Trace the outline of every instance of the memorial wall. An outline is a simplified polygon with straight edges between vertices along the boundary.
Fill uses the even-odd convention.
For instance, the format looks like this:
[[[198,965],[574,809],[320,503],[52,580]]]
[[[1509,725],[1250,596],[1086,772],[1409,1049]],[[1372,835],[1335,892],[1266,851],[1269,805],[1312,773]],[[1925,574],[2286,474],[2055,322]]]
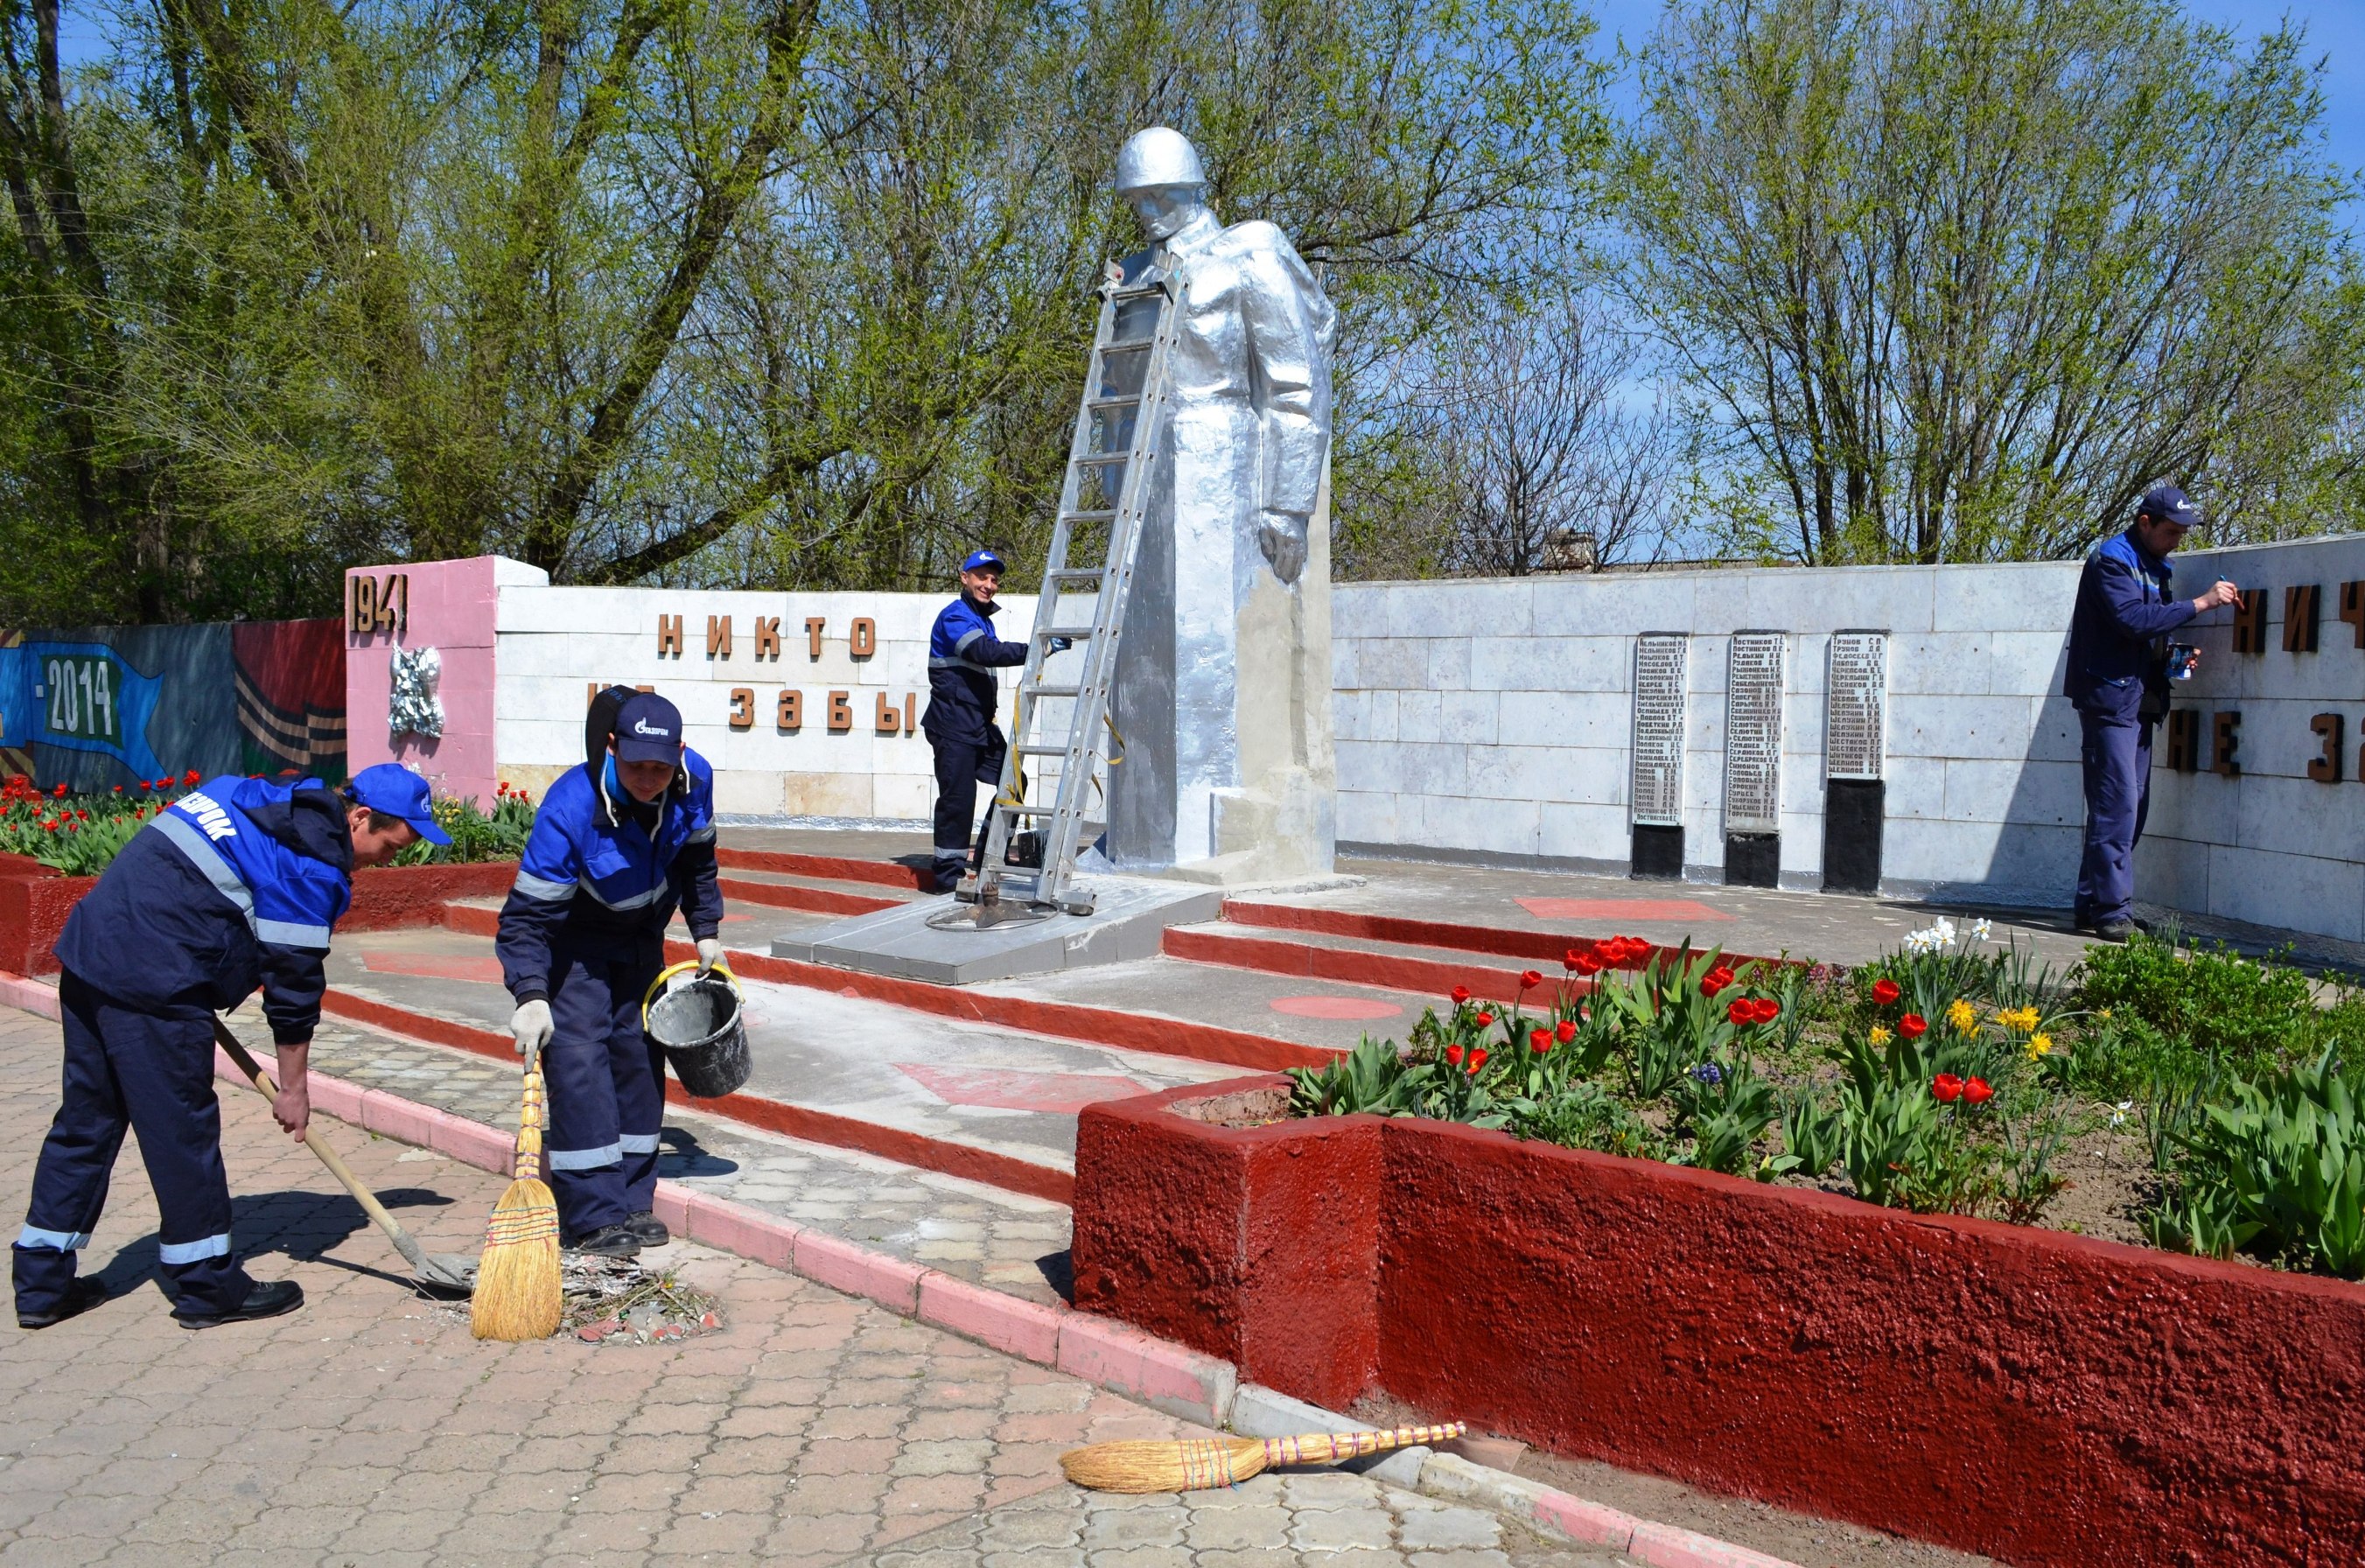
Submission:
[[[1726,569],[1338,585],[1332,602],[1341,850],[1978,902],[2067,906],[2082,823],[2076,716],[2059,692],[2077,563],[1984,566]],[[553,588],[532,568],[490,559],[374,569],[348,580],[347,642],[354,766],[395,755],[420,766],[450,792],[489,796],[498,778],[537,790],[580,756],[583,704],[600,682],[651,686],[681,704],[693,745],[717,765],[720,810],[739,818],[920,823],[931,801],[930,751],[913,729],[926,702],[925,638],[943,596]],[[2222,573],[2249,595],[2184,633],[2203,655],[2157,742],[2150,827],[2138,856],[2142,902],[2359,941],[2365,935],[2365,538],[2345,537],[2180,556],[2177,587],[2189,595]],[[443,734],[387,734],[395,655],[436,648]],[[1010,596],[999,624],[1013,637],[1030,624],[1032,597]]]

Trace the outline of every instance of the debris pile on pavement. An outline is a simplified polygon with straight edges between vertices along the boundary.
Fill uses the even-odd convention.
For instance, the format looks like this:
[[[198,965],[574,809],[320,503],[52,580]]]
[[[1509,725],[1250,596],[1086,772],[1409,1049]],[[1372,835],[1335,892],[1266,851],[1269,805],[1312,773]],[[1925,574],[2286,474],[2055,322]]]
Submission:
[[[559,1331],[592,1344],[644,1344],[675,1342],[723,1327],[717,1297],[681,1282],[671,1270],[649,1270],[633,1261],[601,1259],[571,1253],[561,1254],[565,1309]],[[462,1301],[443,1308],[465,1323],[469,1306]]]

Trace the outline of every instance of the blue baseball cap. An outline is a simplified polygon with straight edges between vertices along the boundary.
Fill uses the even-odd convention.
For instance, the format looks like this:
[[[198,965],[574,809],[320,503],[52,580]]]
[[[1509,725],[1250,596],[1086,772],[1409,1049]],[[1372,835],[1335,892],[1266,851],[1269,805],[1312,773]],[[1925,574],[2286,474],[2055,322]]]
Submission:
[[[2137,513],[2186,529],[2196,526],[2202,521],[2200,510],[2191,503],[2180,488],[2169,484],[2154,487],[2144,495],[2137,506]]]
[[[374,812],[403,821],[430,845],[447,846],[453,841],[433,818],[430,785],[421,776],[391,761],[372,766],[354,775],[348,785],[353,800]]]
[[[997,572],[1006,572],[1006,566],[1001,557],[990,549],[981,549],[970,554],[961,564],[960,570],[964,572],[981,570],[990,568]]]
[[[683,743],[683,721],[676,705],[656,693],[634,693],[618,711],[615,732],[615,753],[619,761],[679,763]]]

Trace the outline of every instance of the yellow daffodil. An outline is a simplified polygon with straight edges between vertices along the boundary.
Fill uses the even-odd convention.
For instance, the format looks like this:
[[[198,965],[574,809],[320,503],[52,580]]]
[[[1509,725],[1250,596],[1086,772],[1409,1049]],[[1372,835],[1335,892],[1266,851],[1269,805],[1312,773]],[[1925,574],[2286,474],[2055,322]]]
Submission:
[[[1868,1031],[1868,1042],[1875,1047],[1884,1047],[1889,1043],[1891,1037],[1890,1032],[1887,1028],[1876,1025]]]
[[[2031,1036],[2026,1044],[2026,1054],[2032,1061],[2039,1059],[2050,1054],[2053,1048],[2053,1043],[2048,1034],[2035,1033]]]
[[[2000,1011],[1997,1015],[1998,1021],[2013,1033],[2033,1033],[2037,1027],[2041,1019],[2038,1010],[2032,1006],[2025,1006],[2022,1008]]]
[[[1958,998],[1947,1008],[1946,1018],[1950,1025],[1958,1033],[1967,1035],[1972,1032],[1977,1023],[1977,1012],[1968,1002]]]

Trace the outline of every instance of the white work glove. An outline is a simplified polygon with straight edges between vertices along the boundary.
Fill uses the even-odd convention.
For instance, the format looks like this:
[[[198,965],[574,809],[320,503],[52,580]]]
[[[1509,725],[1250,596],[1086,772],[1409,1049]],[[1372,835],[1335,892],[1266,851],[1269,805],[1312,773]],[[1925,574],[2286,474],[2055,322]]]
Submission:
[[[721,962],[723,955],[723,946],[717,937],[697,939],[696,946],[700,976],[713,970]]]
[[[515,1010],[510,1024],[518,1054],[530,1059],[538,1057],[552,1038],[555,1027],[549,1002],[538,998],[521,1003]]]

